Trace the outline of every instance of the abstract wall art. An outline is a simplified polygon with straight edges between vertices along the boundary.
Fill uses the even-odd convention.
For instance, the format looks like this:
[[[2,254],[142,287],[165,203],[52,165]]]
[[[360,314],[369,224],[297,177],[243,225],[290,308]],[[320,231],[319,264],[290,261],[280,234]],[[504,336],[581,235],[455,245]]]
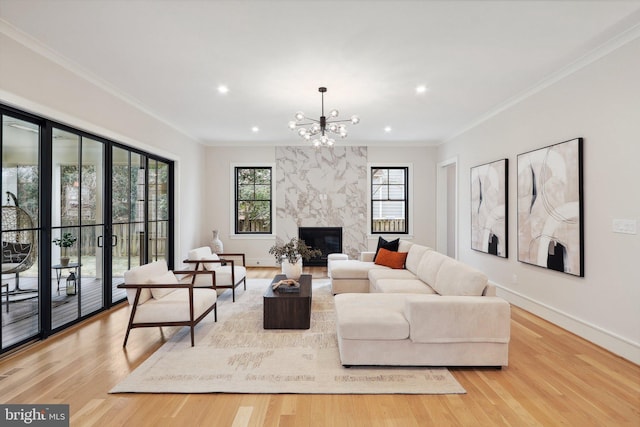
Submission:
[[[582,159],[582,137],[567,141],[518,155],[517,160],[518,177],[517,182],[518,242],[518,260],[523,262],[582,277],[584,277]]]
[[[477,166],[471,168],[471,245],[472,249],[505,258],[508,258],[508,241],[507,237],[508,229],[507,213],[508,189],[508,159],[502,159],[493,162]]]

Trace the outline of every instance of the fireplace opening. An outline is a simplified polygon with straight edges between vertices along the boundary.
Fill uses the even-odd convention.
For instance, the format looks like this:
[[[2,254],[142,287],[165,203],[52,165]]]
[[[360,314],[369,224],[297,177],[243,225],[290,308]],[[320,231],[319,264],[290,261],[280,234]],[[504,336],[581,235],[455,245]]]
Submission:
[[[303,240],[307,245],[313,249],[318,249],[322,252],[321,256],[312,258],[304,261],[304,266],[327,266],[327,258],[330,253],[342,253],[342,227],[299,227],[299,239]]]

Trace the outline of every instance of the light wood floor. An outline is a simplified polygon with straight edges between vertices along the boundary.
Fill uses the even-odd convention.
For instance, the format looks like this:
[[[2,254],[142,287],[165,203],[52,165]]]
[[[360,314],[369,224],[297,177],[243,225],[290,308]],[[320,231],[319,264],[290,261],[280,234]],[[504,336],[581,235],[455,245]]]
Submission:
[[[164,328],[164,340],[156,327],[133,330],[126,351],[121,346],[129,311],[123,305],[65,332],[0,359],[0,403],[46,404],[61,403],[70,404],[71,426],[390,426],[561,426],[640,426],[640,367],[602,349],[518,308],[512,309],[512,340],[510,346],[510,365],[501,371],[489,369],[451,369],[452,373],[467,391],[466,395],[285,395],[215,394],[107,394],[110,389],[153,353],[176,329]],[[248,277],[273,277],[274,269],[251,268]],[[307,271],[318,277],[326,277],[326,269],[312,268]]]

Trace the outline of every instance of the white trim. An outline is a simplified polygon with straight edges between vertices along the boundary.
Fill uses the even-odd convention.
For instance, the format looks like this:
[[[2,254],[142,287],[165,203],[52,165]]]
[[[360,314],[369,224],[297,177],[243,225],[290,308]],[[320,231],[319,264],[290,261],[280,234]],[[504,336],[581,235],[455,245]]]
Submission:
[[[126,93],[84,68],[76,62],[66,57],[51,49],[37,39],[23,32],[4,20],[0,19],[0,33],[2,33],[31,50],[60,66],[77,76],[84,79],[108,93],[145,113],[192,140],[202,145],[205,143],[183,129],[182,129],[169,120],[163,118],[146,105],[139,100]]]
[[[587,66],[637,38],[640,37],[640,24],[637,24],[620,34],[605,42],[566,66],[548,76],[533,86],[514,96],[474,120],[461,128],[441,141],[438,145],[444,144],[452,140],[504,111],[509,109],[528,98]]]
[[[459,177],[458,156],[453,157],[437,164],[436,179],[436,250],[445,254],[448,252],[448,247],[447,224],[449,220],[447,216],[447,199],[448,195],[447,186],[447,168],[453,165],[456,169],[456,175],[454,195],[455,210],[454,225],[454,238],[455,246],[454,250],[455,258],[458,259],[459,255],[459,244],[458,240],[459,234],[459,220],[458,197]]]
[[[276,238],[276,187],[275,183],[276,171],[276,164],[271,162],[261,162],[257,163],[253,162],[232,162],[230,165],[230,204],[229,202],[230,210],[230,217],[229,237],[231,239],[271,240]],[[270,234],[235,234],[235,167],[270,167],[272,172],[271,181],[271,204],[272,208],[271,217],[271,224],[272,230]]]
[[[599,346],[636,364],[640,364],[640,344],[634,342],[626,338],[565,312],[559,310],[549,305],[533,299],[523,294],[507,288],[497,283],[490,281],[497,289],[497,294],[512,304],[542,318]]]
[[[414,205],[413,201],[414,197],[413,172],[413,163],[391,163],[369,162],[367,164],[367,239],[376,238],[379,236],[388,235],[394,235],[396,234],[404,239],[408,239],[413,238],[413,231]],[[371,170],[373,167],[380,168],[407,168],[408,182],[407,184],[409,188],[408,195],[408,211],[406,214],[409,226],[406,234],[404,233],[383,233],[371,234]]]

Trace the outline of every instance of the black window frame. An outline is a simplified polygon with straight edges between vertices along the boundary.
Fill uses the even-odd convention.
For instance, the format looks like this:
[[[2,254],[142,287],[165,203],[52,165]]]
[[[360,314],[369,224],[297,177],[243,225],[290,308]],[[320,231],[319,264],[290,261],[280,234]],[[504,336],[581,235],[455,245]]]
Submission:
[[[274,167],[270,166],[243,166],[239,165],[234,167],[234,234],[239,235],[269,235],[273,234],[273,178]],[[239,229],[239,202],[264,202],[264,199],[240,199],[239,192],[239,170],[269,170],[270,179],[268,184],[270,188],[269,193],[269,208],[268,231],[243,231]],[[258,185],[254,178],[253,186]]]
[[[409,234],[409,166],[370,166],[370,232],[372,235],[393,234]],[[404,202],[404,231],[389,230],[377,231],[374,230],[374,202]],[[383,200],[379,199],[374,199],[374,172],[379,170],[402,170],[404,173],[404,188],[403,199],[399,199],[388,197],[391,193],[387,188],[387,199]],[[388,187],[396,184],[390,184],[387,182],[386,186]]]

